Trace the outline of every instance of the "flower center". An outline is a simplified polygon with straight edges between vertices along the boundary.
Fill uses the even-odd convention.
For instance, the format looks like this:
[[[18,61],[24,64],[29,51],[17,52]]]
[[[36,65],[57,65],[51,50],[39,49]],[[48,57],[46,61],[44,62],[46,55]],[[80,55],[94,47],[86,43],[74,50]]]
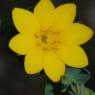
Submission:
[[[47,44],[48,40],[47,42],[48,38],[47,35],[42,35],[41,40],[43,43]]]
[[[41,45],[43,49],[44,50],[48,50],[50,49],[54,50],[58,50],[58,48],[61,42],[60,39],[60,33],[50,32],[44,31],[46,32],[42,32],[42,33],[38,38],[40,37],[40,43],[41,41],[40,45],[36,44],[39,46]]]

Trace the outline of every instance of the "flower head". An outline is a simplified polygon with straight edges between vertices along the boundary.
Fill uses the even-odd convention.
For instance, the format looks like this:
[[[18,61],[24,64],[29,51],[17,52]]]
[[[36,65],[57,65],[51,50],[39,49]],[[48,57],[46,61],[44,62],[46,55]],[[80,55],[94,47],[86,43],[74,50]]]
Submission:
[[[15,52],[21,55],[25,55],[25,60],[24,64],[25,70],[28,74],[34,74],[39,72],[44,69],[45,72],[50,79],[55,82],[59,81],[61,76],[63,76],[65,71],[65,65],[72,66],[70,67],[82,68],[88,65],[88,60],[87,56],[84,51],[80,46],[81,45],[88,41],[92,36],[93,34],[92,30],[88,27],[82,24],[78,23],[74,23],[74,21],[76,14],[76,5],[71,3],[65,4],[55,8],[51,1],[52,0],[40,0],[39,2],[34,9],[33,13],[29,11],[24,9],[18,8],[13,9],[12,15],[14,24],[19,33],[14,37],[11,40],[9,44],[9,47]]]

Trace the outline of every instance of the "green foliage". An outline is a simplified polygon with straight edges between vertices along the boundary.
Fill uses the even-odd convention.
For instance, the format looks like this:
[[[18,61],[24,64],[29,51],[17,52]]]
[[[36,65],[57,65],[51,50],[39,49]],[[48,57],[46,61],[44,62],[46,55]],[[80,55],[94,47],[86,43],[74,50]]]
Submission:
[[[68,87],[70,89],[68,90],[70,95],[95,95],[95,93],[91,90],[88,88],[87,88],[84,86],[87,81],[89,80],[90,76],[90,75],[89,71],[85,69],[85,70],[78,69],[72,68],[66,68],[66,71],[65,76],[62,80],[63,88],[62,92],[63,92],[67,91]]]
[[[64,78],[62,80],[62,85],[63,83],[65,87],[68,87],[74,83],[76,83],[85,84],[88,80],[90,77],[90,73],[86,70],[85,69],[83,73],[83,70],[79,69],[71,68],[66,68],[66,72]]]
[[[91,89],[87,88],[86,89],[86,90],[84,94],[85,95],[95,95],[95,91],[94,93]]]
[[[90,89],[85,87],[83,84],[77,84],[79,83],[76,84],[71,86],[71,90],[69,90],[69,94],[72,95],[95,95],[95,93],[91,90]]]
[[[95,93],[91,90],[90,89],[85,87],[85,83],[87,82],[90,77],[90,72],[89,74],[88,70],[84,70],[72,68],[66,68],[65,76],[63,77],[61,82],[62,84],[62,90],[60,92],[64,94],[62,95],[64,95],[65,92],[68,92],[68,95],[95,95]],[[53,90],[54,87],[50,84],[46,84],[45,90],[45,94],[43,95],[54,95]],[[60,95],[60,93],[58,94]]]
[[[45,90],[45,94],[43,95],[54,95],[53,90],[53,86],[49,84],[46,84]]]

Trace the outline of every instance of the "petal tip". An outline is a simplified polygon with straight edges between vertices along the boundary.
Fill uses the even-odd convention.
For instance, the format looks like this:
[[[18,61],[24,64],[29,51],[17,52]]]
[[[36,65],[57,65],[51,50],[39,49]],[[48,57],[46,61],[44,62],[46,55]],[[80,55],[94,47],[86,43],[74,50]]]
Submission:
[[[12,11],[12,18],[14,19],[15,16],[20,8],[14,8]]]
[[[59,79],[53,79],[51,78],[49,79],[56,83],[58,83],[61,79],[61,77],[57,78]]]
[[[68,4],[64,4],[70,7],[76,8],[77,7],[75,3],[66,3]]]
[[[94,34],[93,30],[89,27],[87,26],[85,27],[88,27],[88,34],[89,36],[88,40],[90,40],[94,35]]]
[[[31,69],[32,68],[28,66],[27,68],[24,64],[25,72],[25,73],[29,75],[33,75],[41,72],[42,71],[34,71]]]
[[[25,11],[25,9],[16,7],[12,10],[12,16],[14,16],[14,14],[18,14],[23,11]]]
[[[71,7],[72,6],[76,8],[77,7],[75,3],[71,3]]]
[[[94,34],[93,30],[91,30],[91,39],[93,37],[95,33]]]
[[[12,48],[12,40],[10,40],[8,45],[11,50]]]
[[[12,10],[12,14],[13,14],[21,8],[15,8]]]

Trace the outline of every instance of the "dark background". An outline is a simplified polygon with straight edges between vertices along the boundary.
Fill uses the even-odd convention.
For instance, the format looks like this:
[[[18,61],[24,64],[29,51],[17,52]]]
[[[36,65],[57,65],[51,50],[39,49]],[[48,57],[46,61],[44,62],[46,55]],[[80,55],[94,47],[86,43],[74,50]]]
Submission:
[[[9,40],[16,34],[15,30],[16,31],[13,25],[12,19],[11,16],[11,12],[14,7],[19,7],[31,10],[33,10],[33,9],[35,5],[39,0],[0,0],[0,17],[2,21],[2,26],[0,30],[0,95],[44,95],[44,87],[47,81],[49,81],[48,79],[43,73],[34,75],[32,76],[26,75],[24,70],[23,63],[23,56],[18,56],[8,48],[8,44]],[[55,5],[56,6],[57,6],[63,3],[73,2],[77,4],[77,14],[76,21],[79,21],[84,24],[89,26],[90,27],[95,31],[95,0],[52,0]],[[85,50],[88,56],[90,64],[89,63],[88,69],[91,73],[91,78],[87,84],[87,86],[95,91],[95,38],[93,35],[93,37],[89,42],[82,46]],[[58,87],[59,84],[55,84],[58,86],[57,89],[58,89],[59,85]]]

